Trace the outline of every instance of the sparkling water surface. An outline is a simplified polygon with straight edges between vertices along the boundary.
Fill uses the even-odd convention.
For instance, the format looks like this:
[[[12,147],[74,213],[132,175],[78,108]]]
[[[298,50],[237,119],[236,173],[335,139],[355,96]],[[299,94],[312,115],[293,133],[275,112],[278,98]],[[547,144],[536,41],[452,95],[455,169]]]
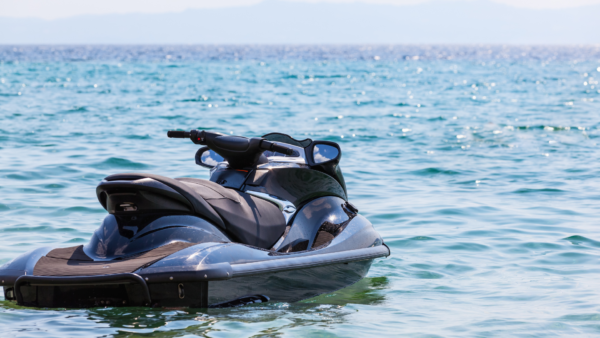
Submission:
[[[150,172],[172,177],[208,177],[208,171],[194,164],[195,144],[165,137],[167,129],[204,129],[252,137],[273,132],[340,142],[343,152],[342,166],[351,200],[383,236],[393,255],[375,262],[366,279],[346,289],[298,303],[268,303],[238,308],[209,310],[126,308],[102,308],[81,310],[24,308],[7,301],[0,302],[0,333],[16,337],[196,336],[223,337],[256,336],[421,336],[425,337],[590,336],[600,335],[600,179],[600,46],[166,46],[0,46],[0,264],[39,246],[65,247],[86,243],[107,213],[96,200],[95,187],[104,176],[121,172]]]

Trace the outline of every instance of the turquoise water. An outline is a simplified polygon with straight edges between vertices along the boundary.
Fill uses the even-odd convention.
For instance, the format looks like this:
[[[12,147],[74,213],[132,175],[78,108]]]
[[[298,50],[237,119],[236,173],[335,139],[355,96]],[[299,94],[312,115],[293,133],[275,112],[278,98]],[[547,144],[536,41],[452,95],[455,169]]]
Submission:
[[[195,144],[166,138],[168,128],[199,128],[252,137],[275,131],[341,143],[343,154],[342,164],[351,201],[370,219],[392,250],[391,257],[376,261],[364,281],[344,290],[296,304],[264,304],[240,308],[202,311],[164,309],[114,308],[79,310],[45,310],[23,308],[6,301],[0,302],[0,332],[15,337],[145,336],[174,337],[201,335],[212,337],[264,336],[362,336],[371,335],[444,336],[590,336],[600,334],[600,228],[598,224],[600,189],[600,46],[574,47],[430,46],[299,46],[36,47],[0,46],[0,264],[39,246],[70,246],[85,243],[106,213],[95,198],[95,186],[105,176],[119,172],[146,171],[168,176],[208,177],[208,172],[194,163]]]

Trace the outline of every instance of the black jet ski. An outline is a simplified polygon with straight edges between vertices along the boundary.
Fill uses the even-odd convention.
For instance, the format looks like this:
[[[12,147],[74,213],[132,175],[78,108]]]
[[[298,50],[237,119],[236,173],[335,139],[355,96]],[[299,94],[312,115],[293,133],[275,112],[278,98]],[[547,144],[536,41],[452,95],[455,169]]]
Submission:
[[[325,141],[297,140],[285,134],[272,133],[259,138],[248,138],[205,131],[168,131],[168,137],[189,138],[196,144],[205,145],[196,152],[196,164],[210,168],[210,180],[191,178],[171,178],[145,173],[127,173],[108,176],[97,187],[96,192],[99,202],[109,213],[87,244],[65,248],[40,248],[20,256],[0,268],[0,277],[6,299],[24,306],[74,308],[114,306],[191,307],[199,308],[235,306],[260,302],[294,302],[341,289],[358,281],[366,275],[374,259],[390,255],[390,251],[372,225],[348,200],[345,183],[339,166],[341,151],[339,144]]]

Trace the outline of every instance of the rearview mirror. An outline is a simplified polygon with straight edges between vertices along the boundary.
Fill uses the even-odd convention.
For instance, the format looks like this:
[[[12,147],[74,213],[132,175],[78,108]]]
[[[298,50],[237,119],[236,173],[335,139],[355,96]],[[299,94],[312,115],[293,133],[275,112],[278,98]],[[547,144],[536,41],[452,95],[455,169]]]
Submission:
[[[320,164],[336,160],[340,157],[340,150],[338,145],[332,142],[317,141],[312,144],[312,162],[315,164]]]
[[[204,147],[199,149],[196,153],[195,158],[196,164],[205,167],[209,168],[213,168],[219,164],[219,163],[224,161],[224,158],[212,150],[211,151],[208,147]]]

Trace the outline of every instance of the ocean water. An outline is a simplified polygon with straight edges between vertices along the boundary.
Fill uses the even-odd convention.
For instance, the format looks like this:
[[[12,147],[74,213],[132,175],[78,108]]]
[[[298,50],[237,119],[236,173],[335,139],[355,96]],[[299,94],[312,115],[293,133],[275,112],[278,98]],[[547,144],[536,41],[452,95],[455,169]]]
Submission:
[[[105,175],[139,170],[174,177],[185,176],[208,178],[208,171],[194,164],[195,144],[166,138],[167,129],[205,129],[252,137],[273,132],[340,142],[343,152],[342,166],[351,200],[383,236],[393,255],[375,262],[366,279],[344,290],[298,303],[267,303],[239,308],[202,311],[145,308],[49,309],[22,308],[8,301],[0,301],[0,332],[9,337],[150,337],[329,336],[352,337],[372,336],[475,337],[600,335],[600,46],[127,46],[0,46],[0,264],[39,246],[66,247],[85,243],[106,214],[95,198],[95,186]]]

